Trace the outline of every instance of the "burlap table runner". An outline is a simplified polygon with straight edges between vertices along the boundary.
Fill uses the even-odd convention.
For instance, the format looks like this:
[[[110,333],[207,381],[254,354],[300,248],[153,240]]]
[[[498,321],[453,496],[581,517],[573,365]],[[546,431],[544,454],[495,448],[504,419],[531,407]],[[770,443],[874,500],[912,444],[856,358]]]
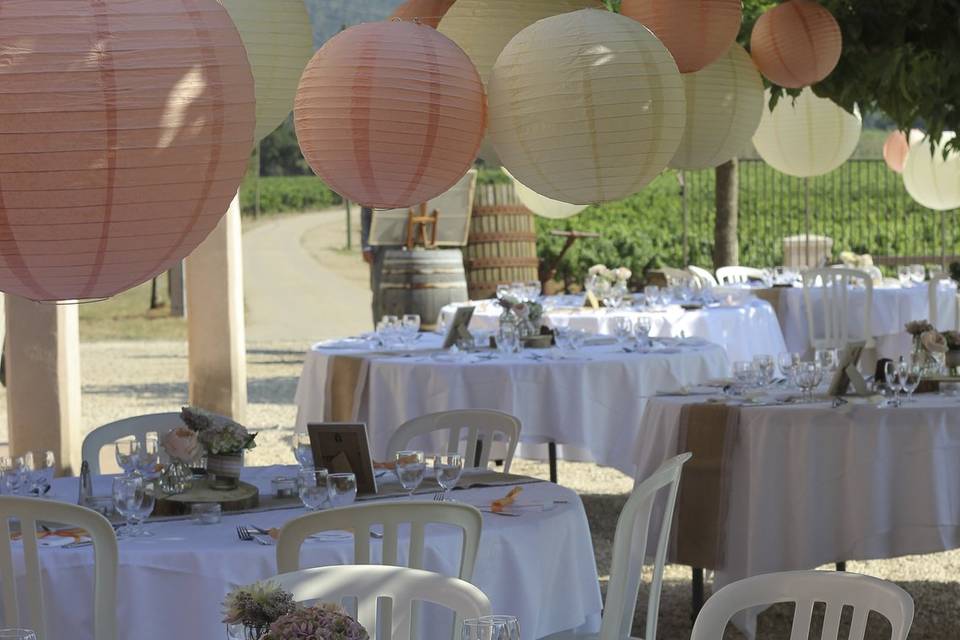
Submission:
[[[773,308],[779,319],[785,309],[781,309],[781,304],[783,292],[790,287],[773,287],[750,290],[759,299],[769,302]]]
[[[678,444],[678,452],[690,452],[694,455],[684,468],[677,501],[677,522],[674,531],[674,557],[678,563],[705,569],[721,569],[724,563],[725,527],[727,518],[731,455],[738,436],[740,407],[714,403],[684,405],[681,411]]]

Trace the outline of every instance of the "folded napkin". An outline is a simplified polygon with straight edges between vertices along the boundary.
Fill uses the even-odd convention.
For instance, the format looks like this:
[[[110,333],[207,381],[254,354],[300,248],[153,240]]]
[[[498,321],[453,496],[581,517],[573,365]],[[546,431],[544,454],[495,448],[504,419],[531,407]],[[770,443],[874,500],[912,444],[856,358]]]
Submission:
[[[91,540],[88,534],[84,529],[78,528],[69,528],[65,529],[36,531],[36,535],[38,546],[45,547],[58,547],[77,542],[83,542]],[[18,532],[11,534],[11,541],[17,541],[22,540],[22,533]]]
[[[511,505],[513,505],[518,495],[523,491],[523,487],[519,486],[515,486],[502,498],[493,500],[490,507],[492,512],[502,512]]]

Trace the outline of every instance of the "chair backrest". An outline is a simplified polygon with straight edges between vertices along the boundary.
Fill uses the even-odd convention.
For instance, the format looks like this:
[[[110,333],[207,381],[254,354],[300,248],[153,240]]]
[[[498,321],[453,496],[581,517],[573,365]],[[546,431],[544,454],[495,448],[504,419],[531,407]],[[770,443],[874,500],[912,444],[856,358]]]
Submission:
[[[113,445],[117,440],[133,436],[143,445],[148,434],[156,433],[161,437],[170,430],[183,425],[179,412],[171,412],[141,415],[118,420],[99,427],[87,434],[82,443],[82,459],[88,462],[92,474],[101,474],[100,453],[102,448]]]
[[[494,438],[499,433],[506,441],[506,453],[503,459],[503,472],[509,472],[520,436],[521,426],[519,419],[504,412],[484,409],[470,409],[439,412],[412,419],[401,425],[392,435],[388,444],[388,459],[392,459],[397,452],[406,449],[410,441],[419,436],[424,436],[440,431],[447,431],[447,447],[445,454],[460,451],[460,443],[465,441],[464,466],[488,467]]]
[[[645,639],[655,640],[663,572],[681,472],[684,465],[693,455],[685,452],[667,461],[649,477],[635,486],[619,517],[615,533],[611,565],[612,569],[603,614],[599,640],[620,640],[630,637],[648,543],[651,516],[661,490],[666,490],[665,510],[657,533],[653,573],[647,604]]]
[[[271,579],[293,595],[297,602],[317,601],[341,603],[346,598],[357,598],[356,620],[368,630],[371,640],[406,640],[418,636],[412,611],[416,602],[429,602],[454,611],[457,621],[490,614],[490,603],[482,591],[466,581],[426,571],[399,567],[347,565],[306,569],[290,573],[283,573]],[[390,607],[381,607],[378,620],[378,601],[389,601]],[[455,626],[451,639],[459,638],[459,629]]]
[[[862,310],[864,319],[863,326],[863,335],[855,340],[865,340],[868,347],[873,344],[872,325],[872,308],[873,282],[867,273],[860,270],[844,268],[825,268],[802,271],[803,292],[810,344],[816,349],[823,348],[845,348],[851,341],[849,319],[849,314],[853,304],[850,293],[856,282],[864,285],[864,298],[855,302],[857,308]],[[820,317],[823,322],[823,336],[817,336],[813,301],[811,294],[812,290],[819,291]]]
[[[458,577],[465,580],[472,579],[482,526],[482,515],[475,507],[459,503],[439,502],[431,500],[360,504],[308,514],[288,521],[281,529],[277,543],[277,564],[279,572],[286,573],[299,569],[300,548],[308,536],[324,531],[352,531],[354,535],[354,564],[371,564],[369,531],[375,524],[383,527],[382,550],[382,564],[399,566],[399,529],[401,525],[409,525],[409,548],[407,566],[416,569],[424,568],[425,529],[428,524],[446,525],[458,528],[462,531],[462,546]]]
[[[826,605],[821,635],[822,640],[838,639],[842,613],[845,606],[853,606],[853,612],[848,640],[864,640],[868,613],[873,610],[887,618],[892,628],[891,640],[906,640],[913,619],[914,604],[910,595],[893,583],[857,574],[828,571],[797,571],[759,575],[729,584],[712,595],[706,602],[694,624],[691,640],[722,640],[727,623],[733,615],[749,608],[783,602],[795,602],[794,615],[790,640],[805,640],[809,637],[813,608],[819,601]]]
[[[737,284],[741,284],[746,283],[752,280],[764,280],[765,273],[760,269],[742,266],[725,266],[716,269],[716,278],[720,285]]]
[[[92,539],[95,558],[94,587],[94,637],[98,640],[116,640],[116,609],[118,550],[115,534],[110,522],[93,510],[65,503],[28,498],[5,496],[0,498],[0,587],[2,591],[3,617],[0,621],[0,627],[27,627],[36,631],[38,640],[47,640],[44,598],[36,532],[39,522],[54,522],[84,529]],[[14,567],[10,525],[12,520],[18,521],[21,533],[25,571],[25,588],[20,591],[26,595],[29,620],[21,622],[16,575]]]
[[[956,308],[958,304],[957,292],[953,292],[952,298],[955,309],[954,312],[954,322],[952,326],[941,326],[941,320],[939,316],[939,302],[941,283],[951,283],[952,279],[949,274],[942,272],[932,273],[928,285],[928,320],[933,326],[942,331],[949,330],[957,330],[960,326],[960,308]]]
[[[701,288],[706,288],[718,285],[718,281],[711,272],[703,268],[693,265],[689,265],[687,268],[689,272],[693,275],[694,279],[699,282]]]

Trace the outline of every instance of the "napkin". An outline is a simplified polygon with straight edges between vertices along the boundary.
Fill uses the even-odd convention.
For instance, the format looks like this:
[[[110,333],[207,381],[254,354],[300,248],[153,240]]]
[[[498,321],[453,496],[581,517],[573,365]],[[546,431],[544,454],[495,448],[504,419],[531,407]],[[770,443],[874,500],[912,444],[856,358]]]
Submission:
[[[519,486],[515,486],[502,498],[493,500],[491,503],[491,511],[496,512],[502,512],[514,503],[518,495],[523,491],[523,487]]]
[[[50,530],[45,530],[36,532],[38,546],[45,547],[57,547],[76,542],[82,542],[89,541],[90,538],[86,531],[80,528],[66,528],[68,529]],[[22,534],[18,532],[11,535],[11,541],[17,541],[22,540]]]

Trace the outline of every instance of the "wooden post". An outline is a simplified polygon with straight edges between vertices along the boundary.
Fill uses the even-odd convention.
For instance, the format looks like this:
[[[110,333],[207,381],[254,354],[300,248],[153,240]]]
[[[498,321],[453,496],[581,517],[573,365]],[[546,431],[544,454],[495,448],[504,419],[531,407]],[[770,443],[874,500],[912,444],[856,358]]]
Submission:
[[[186,304],[184,274],[184,262],[181,261],[168,271],[168,294],[170,302],[170,315],[174,317],[186,317]]]
[[[240,207],[239,198],[235,196],[227,213],[210,235],[186,260],[187,302],[188,310],[189,400],[192,405],[231,417],[240,422],[244,420],[247,400],[246,385],[246,367]]]
[[[79,471],[81,443],[81,398],[78,308],[73,304],[40,304],[12,295],[6,295],[6,355],[7,403],[10,454],[20,455],[28,451],[53,450],[59,468],[66,473]]]
[[[733,159],[715,168],[716,185],[715,192],[716,210],[714,260],[714,267],[719,267],[739,264],[738,225],[738,187],[737,160]]]

